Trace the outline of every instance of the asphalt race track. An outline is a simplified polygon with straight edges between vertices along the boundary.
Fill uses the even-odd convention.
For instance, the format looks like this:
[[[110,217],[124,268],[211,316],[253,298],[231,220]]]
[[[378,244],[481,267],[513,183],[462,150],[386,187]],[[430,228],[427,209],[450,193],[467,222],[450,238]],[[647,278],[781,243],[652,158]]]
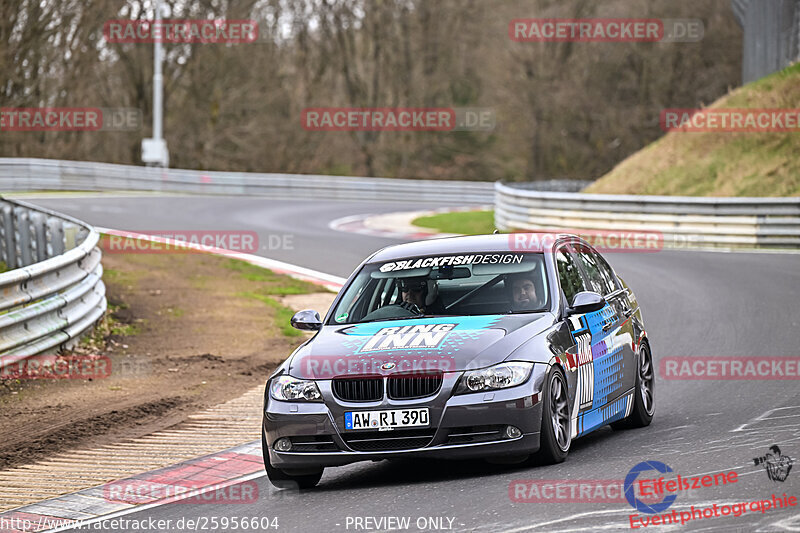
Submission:
[[[771,499],[772,494],[798,495],[800,471],[793,471],[785,482],[770,481],[763,468],[754,466],[753,458],[764,454],[770,445],[778,444],[785,455],[800,457],[800,393],[795,380],[684,381],[662,379],[658,370],[655,419],[649,428],[618,432],[607,427],[573,443],[567,462],[556,466],[498,466],[480,462],[393,462],[365,463],[327,470],[317,490],[301,493],[274,490],[264,476],[257,479],[261,496],[255,504],[170,504],[127,514],[125,520],[172,519],[170,531],[185,531],[178,520],[203,517],[277,517],[280,531],[325,531],[390,530],[394,523],[362,522],[365,517],[410,517],[409,531],[432,530],[485,531],[586,531],[630,529],[629,516],[634,510],[626,503],[512,503],[508,485],[518,479],[564,480],[622,480],[635,464],[648,460],[662,461],[684,477],[737,469],[739,482],[721,487],[710,487],[679,495],[672,508],[681,511],[692,505]],[[800,254],[671,252],[654,253],[611,253],[604,256],[637,293],[656,360],[668,356],[799,356]],[[259,255],[346,277],[368,253],[397,241],[328,230],[329,221],[346,215],[420,209],[426,207],[399,202],[339,202],[274,200],[259,198],[153,196],[33,199],[29,202],[73,215],[98,226],[129,230],[246,230],[258,232],[262,246]],[[800,531],[799,506],[787,509],[707,519],[669,527],[680,531]],[[291,235],[292,249],[269,249],[269,235]],[[426,522],[427,517],[440,518],[441,522]]]

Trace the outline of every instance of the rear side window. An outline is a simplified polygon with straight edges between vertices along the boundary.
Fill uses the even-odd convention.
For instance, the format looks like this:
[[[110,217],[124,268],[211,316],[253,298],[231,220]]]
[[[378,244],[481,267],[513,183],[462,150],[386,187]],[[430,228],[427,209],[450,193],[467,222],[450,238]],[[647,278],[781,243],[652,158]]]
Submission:
[[[615,291],[617,288],[609,267],[594,251],[589,249],[584,246],[575,246],[576,255],[582,266],[588,278],[591,290],[603,296]]]
[[[616,277],[613,270],[603,257],[597,252],[593,252],[592,254],[595,258],[598,266],[601,272],[607,280],[612,289],[611,288],[611,292],[618,290],[622,288]]]
[[[559,277],[562,290],[566,298],[568,305],[571,305],[574,297],[578,293],[587,290],[578,267],[571,255],[563,248],[556,253],[556,260]]]

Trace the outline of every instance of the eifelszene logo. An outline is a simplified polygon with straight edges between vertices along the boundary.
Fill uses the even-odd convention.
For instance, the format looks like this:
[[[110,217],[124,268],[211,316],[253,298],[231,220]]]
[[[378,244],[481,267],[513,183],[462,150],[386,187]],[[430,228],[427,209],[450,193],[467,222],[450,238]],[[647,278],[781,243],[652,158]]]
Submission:
[[[634,485],[640,473],[654,470],[662,474],[674,471],[669,466],[664,463],[657,461],[644,461],[634,466],[627,475],[624,482],[624,491],[625,497],[629,504],[637,510],[644,513],[653,514],[659,513],[669,508],[676,499],[678,495],[674,494],[667,495],[659,502],[651,503],[647,503],[636,497],[634,490]]]

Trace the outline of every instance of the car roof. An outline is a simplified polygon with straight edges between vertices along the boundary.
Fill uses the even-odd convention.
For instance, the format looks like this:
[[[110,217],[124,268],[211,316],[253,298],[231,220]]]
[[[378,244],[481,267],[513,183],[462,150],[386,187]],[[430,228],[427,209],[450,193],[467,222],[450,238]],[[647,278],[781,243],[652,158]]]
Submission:
[[[388,261],[410,257],[453,254],[493,252],[533,252],[552,251],[555,242],[563,238],[580,239],[575,235],[547,233],[512,233],[508,234],[474,235],[431,239],[389,246],[378,251],[369,259],[369,263]]]

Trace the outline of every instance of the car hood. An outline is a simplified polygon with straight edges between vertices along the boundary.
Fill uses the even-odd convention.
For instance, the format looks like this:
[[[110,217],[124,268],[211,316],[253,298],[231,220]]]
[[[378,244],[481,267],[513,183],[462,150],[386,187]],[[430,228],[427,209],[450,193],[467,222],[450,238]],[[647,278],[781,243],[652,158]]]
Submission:
[[[553,317],[548,313],[528,314],[419,318],[372,322],[360,324],[323,326],[316,336],[294,353],[289,362],[289,374],[298,378],[313,379],[329,379],[340,376],[347,376],[422,372],[431,371],[459,371],[485,367],[502,361],[524,342],[552,325]]]

